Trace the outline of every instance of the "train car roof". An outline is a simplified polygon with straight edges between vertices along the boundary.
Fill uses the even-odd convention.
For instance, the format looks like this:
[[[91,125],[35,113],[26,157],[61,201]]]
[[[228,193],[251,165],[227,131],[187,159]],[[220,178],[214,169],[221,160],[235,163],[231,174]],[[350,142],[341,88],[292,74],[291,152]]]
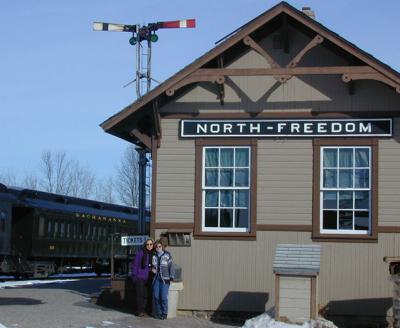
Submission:
[[[57,194],[34,190],[16,187],[8,187],[0,183],[0,197],[7,197],[19,206],[26,206],[45,209],[63,211],[101,216],[124,218],[124,219],[137,220],[137,217],[133,219],[133,216],[138,214],[138,209],[131,207],[107,203]],[[146,218],[148,219],[150,212],[146,210]]]

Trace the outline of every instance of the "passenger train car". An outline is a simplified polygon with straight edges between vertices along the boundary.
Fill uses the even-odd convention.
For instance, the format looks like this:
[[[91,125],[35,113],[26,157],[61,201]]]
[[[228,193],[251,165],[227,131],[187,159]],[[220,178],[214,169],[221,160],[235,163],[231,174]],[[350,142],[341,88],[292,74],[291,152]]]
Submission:
[[[46,277],[52,273],[63,272],[70,268],[84,267],[99,274],[110,268],[111,251],[114,255],[116,271],[123,266],[127,265],[129,259],[132,255],[132,250],[120,245],[120,235],[137,235],[138,219],[138,210],[134,208],[49,193],[33,190],[10,187],[0,184],[0,275],[9,274],[27,277]],[[146,212],[145,226],[147,232],[149,227],[149,212]]]

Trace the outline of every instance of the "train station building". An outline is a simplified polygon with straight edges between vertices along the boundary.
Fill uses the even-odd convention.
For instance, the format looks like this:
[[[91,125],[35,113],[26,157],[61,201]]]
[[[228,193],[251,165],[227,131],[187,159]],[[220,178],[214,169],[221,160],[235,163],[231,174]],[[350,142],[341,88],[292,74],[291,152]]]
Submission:
[[[153,237],[168,236],[170,250],[183,272],[184,288],[180,295],[178,309],[185,310],[262,312],[275,306],[276,286],[273,264],[277,245],[321,245],[321,259],[318,283],[311,284],[316,296],[311,300],[312,307],[326,310],[331,316],[385,316],[391,305],[392,294],[387,265],[383,261],[383,256],[400,256],[400,74],[380,61],[319,23],[308,14],[282,2],[251,21],[220,42],[215,47],[130,105],[100,125],[106,132],[146,148],[152,154],[152,206],[151,233]]]

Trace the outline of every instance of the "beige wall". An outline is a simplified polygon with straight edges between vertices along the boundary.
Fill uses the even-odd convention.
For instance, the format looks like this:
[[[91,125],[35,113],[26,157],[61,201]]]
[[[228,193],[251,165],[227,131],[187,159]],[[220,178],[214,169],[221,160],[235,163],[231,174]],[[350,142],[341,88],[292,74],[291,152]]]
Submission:
[[[179,309],[214,310],[227,310],[260,311],[270,309],[274,304],[275,290],[275,282],[272,267],[276,245],[282,243],[292,243],[307,244],[311,243],[310,233],[304,232],[257,232],[257,241],[232,241],[210,240],[205,241],[192,239],[192,247],[168,247],[176,263],[182,266],[183,270],[184,289],[180,294]],[[390,302],[391,292],[391,284],[387,264],[383,262],[383,257],[390,255],[399,255],[400,243],[400,234],[379,234],[379,243],[368,244],[362,243],[322,243],[321,270],[318,279],[318,293],[317,304],[326,305],[331,301],[330,306],[334,309],[338,307],[351,313],[370,315],[383,315],[388,309],[385,305]]]
[[[400,120],[398,117],[394,122],[394,137],[390,139],[381,139],[379,142],[379,220],[379,225],[384,226],[400,226]]]

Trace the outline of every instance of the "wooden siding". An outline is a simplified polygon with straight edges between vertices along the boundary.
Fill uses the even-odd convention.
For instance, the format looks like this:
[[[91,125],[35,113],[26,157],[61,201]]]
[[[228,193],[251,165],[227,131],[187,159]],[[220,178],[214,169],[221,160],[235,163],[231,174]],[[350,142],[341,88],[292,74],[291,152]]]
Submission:
[[[282,140],[266,139],[258,140],[258,164],[257,195],[257,224],[279,224],[310,225],[312,220],[312,140],[298,140],[288,139]]]
[[[311,277],[300,277],[280,276],[279,305],[279,316],[289,318],[293,322],[304,322],[310,319],[311,305]]]
[[[157,171],[157,183],[156,200],[157,204],[156,215],[156,222],[177,222],[184,223],[193,222],[194,218],[194,162],[195,150],[193,140],[178,140],[179,120],[162,120],[161,124],[163,136],[159,150],[158,148]]]
[[[184,288],[179,297],[179,309],[263,311],[269,309],[274,305],[275,281],[272,267],[276,245],[282,243],[292,243],[307,244],[311,243],[311,234],[306,232],[257,232],[257,242],[248,241],[192,240],[192,247],[168,247],[176,263],[182,266]],[[321,269],[318,281],[318,294],[317,301],[319,305],[329,305],[334,309],[362,315],[385,315],[388,301],[392,295],[387,264],[383,262],[383,256],[400,256],[400,234],[380,234],[378,244],[348,243],[322,243]]]
[[[400,144],[399,146],[400,138],[400,119],[396,118],[393,125],[394,133],[394,137],[390,139],[383,139],[379,140],[379,156],[380,160],[379,167],[379,191],[378,195],[379,199],[379,226],[400,226]]]

